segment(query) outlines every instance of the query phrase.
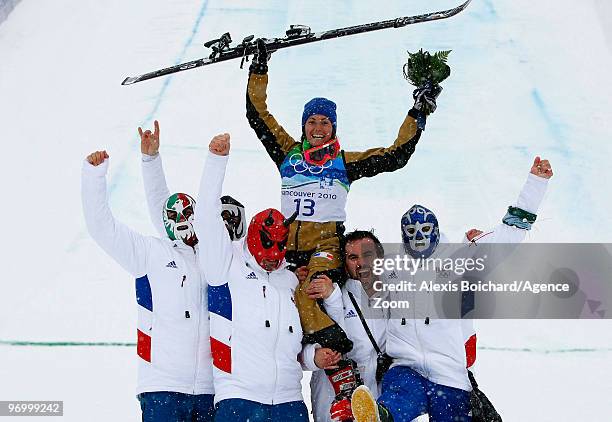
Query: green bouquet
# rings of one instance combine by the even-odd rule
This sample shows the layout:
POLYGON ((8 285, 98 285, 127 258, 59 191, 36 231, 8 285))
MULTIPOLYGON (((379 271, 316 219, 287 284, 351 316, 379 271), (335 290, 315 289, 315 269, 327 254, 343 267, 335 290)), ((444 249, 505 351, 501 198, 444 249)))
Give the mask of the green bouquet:
POLYGON ((450 74, 450 68, 446 62, 451 50, 437 52, 432 55, 428 52, 421 49, 415 53, 408 52, 409 55, 408 60, 403 69, 404 76, 413 86, 421 87, 428 83, 432 83, 435 86, 447 78, 450 74))

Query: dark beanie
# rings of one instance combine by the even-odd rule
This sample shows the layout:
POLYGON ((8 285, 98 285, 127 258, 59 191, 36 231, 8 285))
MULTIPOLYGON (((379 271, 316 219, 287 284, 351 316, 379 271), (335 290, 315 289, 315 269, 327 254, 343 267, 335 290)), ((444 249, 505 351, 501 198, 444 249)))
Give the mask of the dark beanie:
POLYGON ((335 129, 337 121, 336 110, 336 104, 332 101, 325 98, 317 97, 319 98, 314 98, 305 104, 303 113, 302 118, 302 126, 303 128, 306 122, 309 117, 317 114, 325 116, 330 120, 335 129))

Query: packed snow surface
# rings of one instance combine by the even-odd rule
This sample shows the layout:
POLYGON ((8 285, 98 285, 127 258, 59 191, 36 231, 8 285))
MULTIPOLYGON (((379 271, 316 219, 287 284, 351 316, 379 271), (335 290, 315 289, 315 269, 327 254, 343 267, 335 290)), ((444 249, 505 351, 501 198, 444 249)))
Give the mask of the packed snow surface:
MULTIPOLYGON (((461 0, 410 1, 389 0, 373 8, 371 1, 256 1, 237 0, 125 1, 62 0, 47 2, 22 0, 0 26, 0 122, 4 147, 0 159, 4 230, 2 279, 0 286, 0 359, 0 400, 65 400, 65 421, 139 420, 139 408, 134 396, 137 357, 133 346, 66 347, 16 346, 9 342, 134 342, 136 315, 133 280, 94 244, 86 232, 80 204, 80 169, 83 158, 93 150, 106 149, 111 157, 109 180, 111 205, 116 217, 141 233, 155 234, 144 203, 137 127, 151 128, 155 118, 161 124, 161 149, 171 190, 195 193, 210 138, 217 133, 230 132, 233 145, 224 190, 246 204, 248 216, 265 207, 279 207, 279 176, 245 119, 245 86, 248 72, 236 60, 128 86, 119 85, 124 78, 208 55, 203 43, 229 31, 236 43, 249 34, 265 37, 282 36, 290 24, 305 24, 318 31, 450 8, 461 0)), ((297 138, 303 104, 314 96, 326 96, 338 104, 338 135, 344 149, 357 151, 391 144, 412 101, 411 89, 400 72, 409 50, 450 50, 451 73, 414 155, 403 170, 354 183, 349 197, 347 230, 374 228, 383 242, 400 242, 399 217, 415 202, 434 209, 445 233, 458 242, 466 229, 493 227, 515 199, 536 154, 551 160, 555 173, 529 242, 612 242, 611 196, 608 178, 612 136, 606 124, 612 114, 612 86, 608 81, 612 63, 611 8, 603 1, 475 0, 465 12, 451 19, 300 46, 275 53, 270 60, 269 110, 297 138)), ((481 321, 478 325, 480 343, 478 377, 481 385, 508 421, 545 421, 606 420, 610 411, 612 326, 608 321, 481 321)))

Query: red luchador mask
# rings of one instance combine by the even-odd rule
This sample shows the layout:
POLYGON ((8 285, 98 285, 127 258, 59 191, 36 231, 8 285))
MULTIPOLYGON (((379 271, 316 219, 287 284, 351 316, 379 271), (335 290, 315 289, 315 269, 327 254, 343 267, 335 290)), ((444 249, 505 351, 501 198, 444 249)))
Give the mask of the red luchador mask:
POLYGON ((290 219, 285 219, 281 212, 271 208, 260 212, 253 217, 249 225, 247 235, 247 245, 250 252, 261 267, 268 272, 278 269, 284 259, 286 251, 286 247, 289 231, 289 226, 296 218, 298 214, 294 214, 290 219))

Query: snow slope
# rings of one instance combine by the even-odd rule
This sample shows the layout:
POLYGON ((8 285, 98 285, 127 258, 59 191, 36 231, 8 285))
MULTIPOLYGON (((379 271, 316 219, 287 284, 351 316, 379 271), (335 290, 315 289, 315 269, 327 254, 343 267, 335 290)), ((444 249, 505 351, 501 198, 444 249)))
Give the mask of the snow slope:
MULTIPOLYGON (((135 313, 133 281, 88 238, 80 210, 80 167, 83 156, 96 149, 107 149, 111 157, 111 201, 116 217, 143 233, 154 234, 144 204, 136 127, 151 127, 153 118, 161 121, 161 148, 171 189, 195 193, 208 142, 215 133, 232 133, 232 156, 224 189, 246 204, 249 215, 262 208, 278 205, 278 175, 244 118, 244 94, 247 72, 234 61, 124 87, 119 84, 126 77, 209 54, 201 44, 228 31, 237 42, 247 35, 281 36, 290 24, 308 24, 316 31, 452 7, 456 0, 382 2, 374 11, 368 1, 172 1, 61 0, 50 2, 23 0, 0 27, 0 125, 5 143, 0 163, 4 208, 3 270, 0 285, 0 340, 115 342, 134 342, 135 313)), ((399 216, 415 201, 435 209, 446 233, 457 240, 467 228, 493 226, 515 197, 536 153, 550 159, 556 172, 531 240, 541 242, 611 242, 610 189, 606 184, 612 137, 605 125, 612 111, 612 87, 606 80, 611 65, 610 8, 602 1, 475 0, 463 14, 449 20, 323 42, 277 52, 270 62, 269 108, 290 133, 298 134, 302 105, 313 96, 327 96, 338 103, 338 134, 345 150, 359 150, 391 143, 411 102, 411 88, 400 75, 409 50, 450 50, 452 72, 415 154, 404 170, 355 183, 349 201, 347 229, 373 227, 384 242, 399 241, 399 216)), ((611 389, 608 382, 612 326, 608 321, 482 321, 479 326, 481 344, 479 378, 508 420, 604 420, 611 389), (577 348, 593 350, 588 352, 563 352, 577 348)), ((131 348, 37 348, 0 345, 0 399, 65 399, 67 420, 135 420, 139 415, 132 393, 136 375, 131 348), (86 410, 107 399, 107 413, 84 417, 86 410)))

